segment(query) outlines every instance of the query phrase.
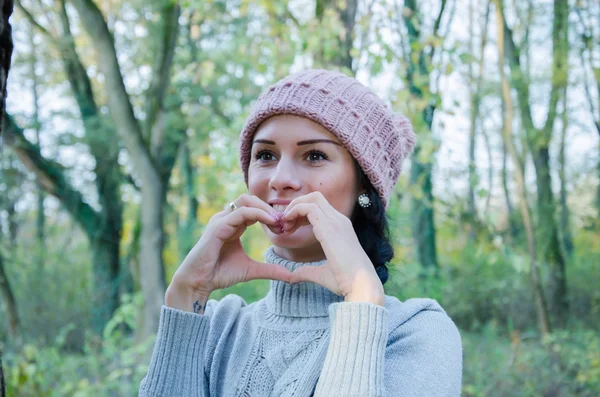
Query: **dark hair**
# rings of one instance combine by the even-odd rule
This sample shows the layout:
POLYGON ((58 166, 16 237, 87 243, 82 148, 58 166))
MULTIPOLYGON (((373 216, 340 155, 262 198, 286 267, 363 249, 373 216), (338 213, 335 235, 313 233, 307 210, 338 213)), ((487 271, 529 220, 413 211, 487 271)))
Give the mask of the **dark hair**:
POLYGON ((394 251, 389 230, 388 217, 381 199, 375 189, 362 170, 359 165, 355 162, 360 186, 368 196, 371 202, 369 207, 362 207, 357 203, 352 215, 351 220, 356 234, 361 245, 373 264, 378 276, 383 284, 385 284, 389 276, 386 264, 394 257, 394 251))

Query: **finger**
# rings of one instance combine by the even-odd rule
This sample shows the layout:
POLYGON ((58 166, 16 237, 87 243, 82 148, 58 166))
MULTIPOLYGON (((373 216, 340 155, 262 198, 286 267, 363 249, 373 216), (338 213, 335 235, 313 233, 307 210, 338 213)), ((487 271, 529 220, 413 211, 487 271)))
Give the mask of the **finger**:
POLYGON ((257 222, 260 222, 269 225, 273 225, 277 223, 277 219, 262 209, 250 207, 241 207, 221 219, 229 225, 235 227, 244 224, 247 226, 249 226, 257 222))
POLYGON ((317 204, 310 202, 306 203, 301 203, 296 205, 290 210, 286 211, 286 212, 282 219, 284 222, 293 221, 295 220, 297 224, 301 225, 312 224, 313 226, 317 224, 325 219, 325 215, 321 209, 317 204))
POLYGON ((247 194, 243 194, 236 199, 235 204, 238 208, 243 206, 250 207, 259 208, 272 215, 275 216, 277 215, 277 211, 270 205, 258 197, 254 195, 247 194))
POLYGON ((239 236, 244 233, 247 227, 257 222, 258 222, 268 225, 274 225, 277 223, 276 219, 261 209, 249 207, 242 207, 217 220, 216 229, 217 237, 223 240, 228 240, 234 235, 239 236))
POLYGON ((289 282, 292 275, 292 272, 286 268, 280 265, 260 263, 253 260, 247 267, 247 273, 245 279, 247 281, 259 279, 278 280, 282 281, 289 282))
POLYGON ((209 222, 213 220, 216 220, 221 218, 225 216, 231 212, 231 209, 229 208, 229 204, 227 204, 222 211, 220 211, 214 214, 213 215, 210 219, 209 222))
POLYGON ((315 191, 308 194, 299 197, 293 200, 288 206, 286 213, 288 212, 296 205, 304 203, 313 203, 317 205, 323 212, 323 214, 329 217, 333 217, 338 212, 328 201, 323 194, 319 191, 315 191))
POLYGON ((291 275, 290 282, 293 284, 301 282, 312 282, 323 286, 324 265, 320 266, 305 266, 297 268, 291 275))
MULTIPOLYGON (((282 214, 274 209, 272 206, 262 200, 258 197, 253 195, 246 195, 241 195, 239 200, 242 205, 246 206, 259 208, 264 210, 272 216, 278 221, 281 218, 282 214)), ((270 230, 275 234, 279 234, 283 233, 283 226, 278 222, 274 225, 267 225, 270 230)))
MULTIPOLYGON (((241 195, 233 202, 238 209, 242 207, 250 207, 262 209, 266 212, 272 216, 277 220, 281 217, 281 213, 277 211, 270 205, 258 197, 259 196, 251 195, 246 193, 241 195)), ((275 234, 283 233, 283 229, 282 225, 278 224, 276 225, 267 225, 270 230, 275 234)), ((230 205, 226 205, 226 212, 231 212, 230 205)))

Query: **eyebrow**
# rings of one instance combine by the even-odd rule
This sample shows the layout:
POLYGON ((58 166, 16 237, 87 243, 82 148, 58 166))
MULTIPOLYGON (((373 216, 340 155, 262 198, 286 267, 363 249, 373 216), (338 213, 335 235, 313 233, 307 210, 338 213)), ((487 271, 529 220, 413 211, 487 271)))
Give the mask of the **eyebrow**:
MULTIPOLYGON (((297 142, 297 146, 307 145, 311 144, 320 143, 332 143, 339 146, 343 146, 339 143, 331 140, 325 139, 312 139, 314 140, 309 140, 301 141, 297 142)), ((257 139, 252 142, 252 144, 257 143, 262 143, 271 145, 275 145, 275 142, 273 141, 261 139, 257 139)))

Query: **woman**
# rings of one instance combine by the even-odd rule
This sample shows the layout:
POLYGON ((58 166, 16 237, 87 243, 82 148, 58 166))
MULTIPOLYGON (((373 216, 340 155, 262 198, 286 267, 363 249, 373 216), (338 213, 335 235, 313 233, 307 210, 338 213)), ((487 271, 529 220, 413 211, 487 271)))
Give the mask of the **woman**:
POLYGON ((416 140, 408 120, 392 113, 375 94, 354 79, 338 72, 309 70, 286 77, 262 94, 252 109, 241 134, 240 161, 248 191, 211 218, 201 238, 177 270, 166 293, 155 347, 148 373, 141 385, 140 396, 454 396, 461 394, 462 350, 457 327, 434 300, 413 298, 404 302, 384 295, 383 285, 388 277, 386 264, 394 257, 385 212, 390 194, 400 175, 402 160, 412 152, 416 140), (209 300, 210 292, 252 279, 271 279, 271 289, 265 298, 248 306, 239 296, 229 295, 220 301, 209 300), (248 226, 259 221, 273 245, 267 250, 264 264, 248 258, 239 240, 248 226))

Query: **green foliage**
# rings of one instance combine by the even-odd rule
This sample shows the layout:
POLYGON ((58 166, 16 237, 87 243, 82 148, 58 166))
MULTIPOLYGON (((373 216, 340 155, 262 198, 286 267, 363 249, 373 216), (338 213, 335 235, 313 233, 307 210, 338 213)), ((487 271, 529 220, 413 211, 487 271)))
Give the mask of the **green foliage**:
POLYGON ((490 397, 501 396, 530 397, 554 395, 559 396, 581 396, 592 397, 600 394, 600 335, 592 330, 576 328, 554 333, 548 340, 541 342, 531 335, 514 332, 508 337, 503 335, 497 325, 493 322, 485 326, 478 334, 462 332, 464 358, 463 397, 490 397))
POLYGON ((135 329, 137 313, 141 313, 142 296, 126 297, 106 327, 101 339, 88 334, 83 352, 76 354, 66 351, 68 335, 75 327, 74 323, 63 327, 56 338, 50 343, 27 343, 17 351, 8 351, 5 357, 7 388, 8 394, 22 397, 53 396, 71 396, 75 397, 92 396, 131 396, 136 395, 141 380, 147 371, 149 361, 148 352, 154 343, 152 339, 138 342, 131 336, 135 329))
MULTIPOLYGON (((403 300, 415 297, 430 297, 438 300, 461 329, 478 332, 492 321, 507 332, 518 330, 536 330, 537 323, 531 284, 529 259, 521 248, 505 245, 499 236, 493 243, 484 240, 468 243, 464 233, 445 223, 439 222, 438 235, 443 242, 440 246, 440 271, 425 270, 417 263, 405 259, 402 263, 394 263, 390 271, 390 279, 386 285, 386 292, 403 300)), ((571 322, 592 328, 600 328, 600 293, 597 287, 600 283, 600 254, 592 242, 598 239, 597 232, 581 231, 575 234, 575 254, 568 267, 568 272, 571 322)), ((400 247, 396 249, 396 258, 410 258, 410 253, 400 247)), ((546 283, 548 278, 547 269, 542 274, 546 283)))

